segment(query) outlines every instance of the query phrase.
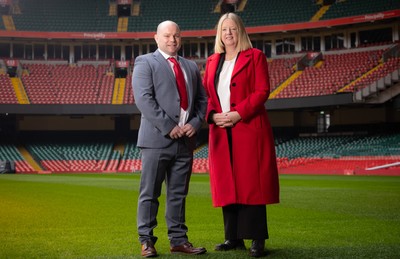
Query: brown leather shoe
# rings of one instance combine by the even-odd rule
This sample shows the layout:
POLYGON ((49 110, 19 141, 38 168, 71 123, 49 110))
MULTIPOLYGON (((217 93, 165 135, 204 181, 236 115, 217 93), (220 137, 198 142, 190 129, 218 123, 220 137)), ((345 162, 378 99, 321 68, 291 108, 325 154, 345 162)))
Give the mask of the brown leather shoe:
POLYGON ((202 254, 206 253, 206 249, 202 247, 195 248, 190 242, 187 242, 179 246, 175 246, 170 248, 171 253, 176 254, 176 253, 185 254, 195 255, 202 254))
POLYGON ((149 257, 155 257, 157 256, 157 252, 152 241, 149 240, 142 243, 141 250, 141 256, 144 257, 148 258, 149 257))

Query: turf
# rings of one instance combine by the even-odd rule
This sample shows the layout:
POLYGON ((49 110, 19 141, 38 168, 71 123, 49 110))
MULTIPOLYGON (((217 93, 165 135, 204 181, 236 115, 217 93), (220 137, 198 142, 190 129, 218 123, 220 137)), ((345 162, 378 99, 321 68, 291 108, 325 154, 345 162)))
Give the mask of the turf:
MULTIPOLYGON (((139 178, 138 174, 76 174, 72 175, 0 175, 0 258, 140 258, 140 247, 137 239, 136 226, 136 212, 139 178)), ((281 175, 281 204, 268 206, 268 218, 270 238, 267 242, 268 258, 400 258, 400 177, 356 176, 327 176, 281 175)), ((247 258, 247 251, 214 252, 212 247, 223 240, 223 226, 221 208, 212 208, 208 175, 193 175, 187 202, 187 221, 190 241, 196 246, 206 246, 208 253, 197 258, 247 258)), ((160 197, 161 204, 155 233, 159 238, 156 246, 161 258, 188 257, 184 256, 170 256, 164 216, 164 197, 160 197)), ((246 240, 248 247, 251 241, 246 240)))

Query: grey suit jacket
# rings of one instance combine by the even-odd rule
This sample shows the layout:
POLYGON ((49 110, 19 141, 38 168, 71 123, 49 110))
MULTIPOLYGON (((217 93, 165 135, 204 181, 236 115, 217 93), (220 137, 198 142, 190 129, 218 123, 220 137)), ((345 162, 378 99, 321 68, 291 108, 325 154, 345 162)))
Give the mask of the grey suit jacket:
MULTIPOLYGON (((133 71, 132 84, 135 102, 138 108, 141 112, 141 122, 139 130, 137 146, 141 147, 154 148, 161 148, 166 147, 174 141, 170 138, 168 134, 179 122, 180 108, 180 100, 173 71, 167 61, 158 50, 153 53, 143 55, 136 58, 133 71)), ((197 131, 201 128, 205 115, 207 103, 207 99, 198 67, 195 62, 179 57, 178 58, 182 66, 185 71, 187 76, 188 112, 189 114, 187 123, 190 123, 197 131)), ((185 141, 194 148, 195 142, 195 136, 185 141)))

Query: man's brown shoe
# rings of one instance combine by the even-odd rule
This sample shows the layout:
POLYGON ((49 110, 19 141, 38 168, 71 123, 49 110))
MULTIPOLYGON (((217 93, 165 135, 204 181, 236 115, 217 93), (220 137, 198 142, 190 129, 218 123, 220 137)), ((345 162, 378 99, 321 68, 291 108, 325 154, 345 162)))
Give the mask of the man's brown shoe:
POLYGON ((195 255, 202 254, 206 253, 206 249, 202 247, 195 248, 190 242, 187 242, 179 246, 175 246, 170 248, 171 253, 175 254, 177 253, 184 254, 188 254, 195 255))
POLYGON ((155 257, 157 256, 157 252, 152 241, 149 240, 142 243, 141 250, 141 256, 144 257, 148 258, 149 257, 155 257))

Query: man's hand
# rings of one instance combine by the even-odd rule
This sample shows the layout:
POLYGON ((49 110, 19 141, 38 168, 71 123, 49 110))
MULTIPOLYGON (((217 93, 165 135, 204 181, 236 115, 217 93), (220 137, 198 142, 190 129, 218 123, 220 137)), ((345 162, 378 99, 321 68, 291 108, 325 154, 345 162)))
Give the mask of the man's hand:
POLYGON ((177 125, 170 131, 169 135, 171 139, 177 139, 184 136, 186 134, 184 130, 182 128, 177 125))
POLYGON ((176 139, 180 138, 184 136, 191 137, 195 135, 196 131, 194 127, 190 124, 186 124, 182 127, 179 127, 178 125, 173 128, 169 134, 170 138, 172 139, 176 139))
POLYGON ((182 128, 182 129, 185 133, 185 134, 187 137, 191 137, 195 135, 196 131, 194 127, 192 125, 188 123, 189 124, 185 124, 182 128))

